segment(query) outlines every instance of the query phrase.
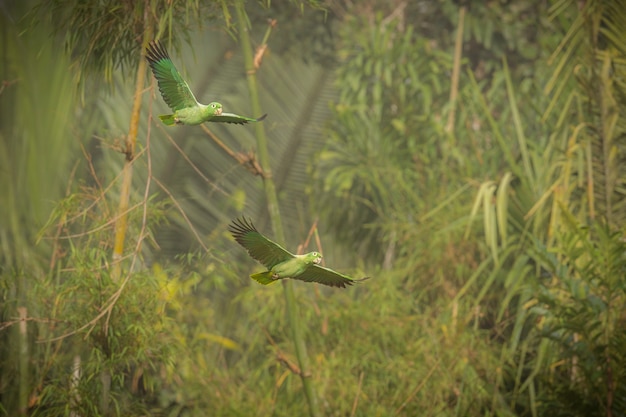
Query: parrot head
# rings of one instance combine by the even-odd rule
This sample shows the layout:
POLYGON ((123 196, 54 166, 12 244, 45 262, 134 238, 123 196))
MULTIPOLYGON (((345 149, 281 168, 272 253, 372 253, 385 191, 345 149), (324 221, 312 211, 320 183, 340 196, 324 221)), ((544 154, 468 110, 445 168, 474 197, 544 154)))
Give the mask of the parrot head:
POLYGON ((320 264, 322 259, 322 254, 318 252, 314 251, 315 252, 312 252, 308 255, 312 258, 312 262, 317 265, 318 264, 320 264))
POLYGON ((220 103, 216 102, 212 102, 207 106, 213 110, 215 111, 215 115, 221 115, 222 113, 222 106, 220 103))

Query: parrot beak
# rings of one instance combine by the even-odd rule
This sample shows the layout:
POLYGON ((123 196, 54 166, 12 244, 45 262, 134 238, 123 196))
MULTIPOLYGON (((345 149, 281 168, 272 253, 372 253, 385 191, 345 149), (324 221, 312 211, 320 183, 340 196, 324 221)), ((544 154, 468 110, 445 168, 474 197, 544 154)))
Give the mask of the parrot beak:
POLYGON ((317 257, 314 261, 314 265, 315 263, 316 265, 321 263, 322 259, 322 257, 321 256, 317 257))
POLYGON ((222 109, 221 107, 217 109, 216 112, 217 115, 221 115, 222 113, 222 109))

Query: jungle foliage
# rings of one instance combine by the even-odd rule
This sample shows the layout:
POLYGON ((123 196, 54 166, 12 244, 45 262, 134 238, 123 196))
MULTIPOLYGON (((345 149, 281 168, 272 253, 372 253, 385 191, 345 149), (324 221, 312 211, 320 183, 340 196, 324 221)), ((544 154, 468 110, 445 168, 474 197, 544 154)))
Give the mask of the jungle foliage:
POLYGON ((624 416, 626 408, 626 227, 626 6, 617 1, 574 0, 489 2, 421 1, 217 1, 26 2, 0 6, 0 190, 0 415, 65 416, 401 415, 482 416, 624 416), (262 231, 288 247, 322 251, 332 268, 372 279, 343 291, 299 282, 260 286, 247 277, 258 268, 227 234, 228 222, 245 213, 262 231), (161 38, 200 101, 219 100, 228 111, 270 113, 266 121, 254 126, 164 127, 155 116, 167 111, 141 56, 146 42, 161 38))

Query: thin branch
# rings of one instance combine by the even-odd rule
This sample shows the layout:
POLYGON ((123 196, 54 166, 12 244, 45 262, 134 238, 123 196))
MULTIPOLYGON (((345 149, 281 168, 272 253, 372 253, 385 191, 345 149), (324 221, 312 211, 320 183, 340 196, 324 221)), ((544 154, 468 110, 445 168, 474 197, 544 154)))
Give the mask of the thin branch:
POLYGON ((232 158, 236 160, 239 164, 243 166, 249 171, 255 175, 258 175, 265 179, 268 178, 268 174, 265 173, 257 160, 256 155, 251 151, 247 154, 236 152, 232 150, 224 143, 211 131, 203 124, 201 127, 210 138, 232 158))
POLYGON ((270 36, 272 31, 277 25, 277 19, 268 19, 268 27, 265 34, 262 42, 260 46, 256 50, 253 60, 254 71, 258 70, 262 63, 263 58, 268 47, 267 42, 270 36))
MULTIPOLYGON (((303 252, 304 248, 308 247, 310 240, 314 233, 317 237, 317 227, 318 219, 316 219, 313 223, 309 230, 307 237, 303 243, 298 245, 296 254, 300 255, 304 253, 303 252)), ((322 252, 320 248, 320 252, 322 252)))
POLYGON ((54 324, 59 323, 65 323, 65 321, 48 318, 26 317, 22 318, 13 318, 12 320, 0 323, 0 331, 8 328, 16 324, 18 324, 24 321, 30 321, 40 323, 50 323, 54 324))
MULTIPOLYGON (((115 224, 116 220, 122 215, 126 215, 143 204, 142 202, 135 204, 127 209, 126 211, 117 215, 105 223, 99 226, 89 230, 78 233, 59 236, 55 236, 54 238, 42 238, 43 240, 50 239, 59 239, 63 240, 84 237, 97 232, 105 229, 115 224)), ((59 222, 59 226, 70 223, 69 219, 68 221, 63 222, 59 222)))
POLYGON ((281 363, 287 367, 291 372, 297 375, 302 375, 300 368, 290 360, 289 360, 283 352, 278 346, 269 333, 264 325, 257 319, 257 324, 262 330, 269 342, 271 346, 272 345, 275 350, 276 356, 277 361, 281 363))
MULTIPOLYGON (((216 190, 220 192, 225 195, 229 195, 225 191, 218 186, 206 176, 203 173, 191 160, 185 153, 171 136, 165 130, 162 125, 160 128, 165 134, 169 141, 181 155, 185 160, 191 167, 206 183, 210 185, 216 190)), ((152 121, 153 120, 151 115, 150 117, 152 121)))
POLYGON ((363 370, 360 374, 357 389, 353 403, 350 416, 353 417, 356 415, 356 412, 361 391, 362 383, 364 378, 364 374, 363 370))
POLYGON ((279 350, 276 354, 276 359, 281 363, 287 367, 291 372, 297 375, 303 377, 308 375, 303 375, 302 371, 301 370, 297 365, 287 358, 283 352, 279 350))
POLYGON ((197 240, 205 251, 208 251, 208 247, 204 243, 190 220, 185 213, 183 209, 172 194, 170 192, 165 185, 160 182, 157 178, 153 177, 153 179, 158 186, 168 195, 180 213, 183 217, 193 233, 197 240))
POLYGON ((4 92, 5 88, 12 85, 13 84, 17 83, 19 80, 20 79, 16 79, 9 81, 5 80, 4 79, 0 85, 0 95, 4 92))
MULTIPOLYGON (((60 237, 64 222, 59 222, 56 229, 55 236, 53 239, 53 242, 49 266, 49 270, 52 271, 56 265, 57 257, 60 251, 59 246, 59 237, 60 237)), ((68 197, 71 192, 71 185, 73 182, 78 165, 78 161, 74 166, 72 170, 66 187, 65 196, 68 197)))
POLYGON ((429 371, 426 375, 409 395, 405 401, 396 409, 394 415, 398 415, 402 410, 417 394, 426 383, 437 368, 442 360, 438 360, 429 371))
POLYGON ((121 295, 124 288, 129 280, 131 275, 129 273, 125 278, 116 292, 109 297, 105 303, 106 307, 95 317, 91 320, 79 328, 67 333, 57 337, 38 341, 38 343, 55 342, 53 341, 61 340, 78 333, 87 328, 92 327, 86 334, 85 339, 90 334, 94 327, 102 317, 109 314, 110 311, 113 307, 121 295))

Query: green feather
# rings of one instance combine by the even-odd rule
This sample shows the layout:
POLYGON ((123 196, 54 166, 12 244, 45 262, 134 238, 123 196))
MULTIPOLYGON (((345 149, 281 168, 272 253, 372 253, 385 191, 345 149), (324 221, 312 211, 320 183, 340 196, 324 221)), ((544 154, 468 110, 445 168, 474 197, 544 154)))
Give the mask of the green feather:
POLYGON ((230 229, 237 242, 247 249, 250 255, 269 269, 294 257, 291 253, 284 249, 279 245, 268 239, 257 231, 253 224, 244 218, 235 220, 231 225, 230 229))
POLYGON ((257 273, 250 275, 250 279, 251 278, 263 285, 268 285, 270 284, 278 281, 277 279, 273 279, 271 271, 264 271, 266 272, 257 273))
POLYGON ((230 113, 221 113, 220 115, 216 115, 211 117, 208 121, 215 122, 221 122, 239 124, 245 124, 249 122, 258 122, 263 120, 268 116, 266 114, 258 118, 250 118, 230 113))
POLYGON ((146 52, 146 57, 158 83, 159 89, 164 100, 173 111, 176 111, 185 108, 195 106, 199 104, 190 89, 187 83, 181 76, 171 60, 165 48, 159 42, 151 41, 146 52))
POLYGON ((159 117, 161 121, 166 125, 170 126, 175 124, 175 116, 172 114, 168 115, 160 115, 159 117))

